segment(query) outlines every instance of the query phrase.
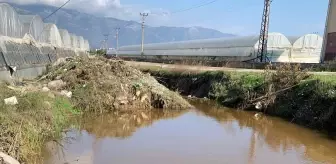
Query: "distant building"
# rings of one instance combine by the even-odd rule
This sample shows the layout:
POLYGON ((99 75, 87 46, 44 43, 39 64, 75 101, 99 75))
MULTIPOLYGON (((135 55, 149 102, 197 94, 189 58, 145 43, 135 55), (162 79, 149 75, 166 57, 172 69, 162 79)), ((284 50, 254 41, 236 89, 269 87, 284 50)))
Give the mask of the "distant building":
POLYGON ((325 38, 324 41, 323 47, 322 56, 321 60, 327 62, 336 60, 336 0, 329 0, 328 14, 327 15, 325 31, 324 38, 325 38))

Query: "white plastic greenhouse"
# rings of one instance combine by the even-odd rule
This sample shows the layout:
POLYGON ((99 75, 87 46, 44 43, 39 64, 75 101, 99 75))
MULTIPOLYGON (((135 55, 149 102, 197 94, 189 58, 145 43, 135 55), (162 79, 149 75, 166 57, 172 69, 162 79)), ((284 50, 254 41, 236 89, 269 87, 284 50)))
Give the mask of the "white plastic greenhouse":
MULTIPOLYGON (((258 42, 259 36, 244 36, 246 37, 225 38, 209 39, 199 40, 185 41, 164 43, 152 44, 144 44, 144 54, 147 56, 181 56, 188 57, 192 56, 207 57, 230 57, 241 58, 233 60, 243 60, 255 57, 257 52, 258 46, 258 42)), ((277 59, 281 56, 288 56, 288 52, 291 50, 291 45, 288 39, 283 35, 279 33, 269 33, 268 48, 272 54, 273 59, 277 59)), ((141 54, 141 45, 135 45, 131 46, 124 46, 119 48, 118 55, 121 56, 132 56, 141 54)))
POLYGON ((85 50, 85 42, 83 37, 82 36, 78 36, 78 46, 81 50, 85 50))
POLYGON ((59 29, 60 34, 62 39, 63 45, 63 46, 67 48, 71 48, 72 47, 70 35, 68 31, 64 29, 59 29))
POLYGON ((56 25, 55 24, 47 23, 45 24, 44 25, 44 29, 42 33, 41 38, 40 38, 42 42, 51 44, 55 46, 62 47, 63 45, 61 37, 58 29, 56 25))
MULTIPOLYGON (((70 36, 67 30, 58 30, 58 27, 54 24, 47 23, 45 24, 40 16, 36 15, 19 15, 12 6, 6 3, 0 3, 0 67, 17 67, 16 77, 33 78, 39 75, 41 75, 46 65, 56 61, 60 58, 85 55, 85 51, 78 49, 78 38, 74 36, 75 42, 75 48, 73 48, 70 36), (27 72, 21 72, 21 70, 26 70, 27 72)), ((7 73, 2 72, 0 79, 8 79, 7 73)), ((84 45, 84 38, 81 37, 83 44, 84 45)), ((89 45, 85 45, 85 46, 89 47, 89 45)))
POLYGON ((17 13, 13 7, 6 3, 0 3, 0 35, 12 37, 16 38, 20 38, 24 36, 23 31, 23 27, 21 22, 17 13))
POLYGON ((316 34, 306 34, 306 35, 299 37, 294 43, 293 41, 293 45, 290 57, 289 62, 302 63, 319 63, 320 61, 321 53, 322 49, 323 39, 322 37, 316 34))
POLYGON ((90 49, 89 41, 87 40, 84 41, 85 46, 85 50, 87 51, 91 50, 90 49))
POLYGON ((72 34, 70 33, 71 44, 73 48, 79 48, 78 39, 78 37, 74 34, 72 34))
POLYGON ((23 26, 23 34, 30 34, 36 41, 41 42, 41 40, 39 36, 41 35, 44 27, 44 24, 41 17, 37 15, 19 15, 20 20, 23 26))

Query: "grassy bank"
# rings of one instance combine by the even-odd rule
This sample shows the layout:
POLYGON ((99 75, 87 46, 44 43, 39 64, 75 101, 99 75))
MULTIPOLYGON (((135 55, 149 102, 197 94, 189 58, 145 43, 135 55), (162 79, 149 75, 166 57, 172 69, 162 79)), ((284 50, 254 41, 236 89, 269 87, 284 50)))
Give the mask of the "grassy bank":
POLYGON ((250 110, 257 110, 255 105, 259 105, 261 111, 270 115, 275 115, 281 117, 298 124, 332 133, 334 133, 336 129, 336 78, 332 76, 320 75, 308 75, 306 70, 302 70, 299 66, 282 65, 277 68, 275 72, 267 71, 260 73, 230 72, 217 71, 209 72, 194 73, 177 71, 178 72, 170 72, 159 70, 145 70, 145 72, 149 72, 158 79, 157 80, 171 89, 176 90, 182 94, 201 98, 206 97, 217 100, 222 105, 239 109, 250 110))
POLYGON ((0 88, 0 99, 2 100, 9 97, 16 96, 18 103, 17 105, 6 105, 4 101, 0 101, 0 151, 6 153, 21 162, 30 163, 39 163, 41 159, 41 153, 45 142, 51 140, 59 138, 70 117, 79 113, 71 107, 72 106, 68 99, 45 93, 36 91, 24 93, 18 90, 10 89, 6 84, 1 84, 0 88))

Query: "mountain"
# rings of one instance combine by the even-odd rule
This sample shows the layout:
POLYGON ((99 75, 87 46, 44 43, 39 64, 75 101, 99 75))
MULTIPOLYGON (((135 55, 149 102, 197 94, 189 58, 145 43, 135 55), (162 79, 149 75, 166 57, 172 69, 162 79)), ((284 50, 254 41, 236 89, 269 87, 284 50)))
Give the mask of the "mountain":
MULTIPOLYGON (((141 24, 137 22, 121 20, 113 18, 101 17, 79 12, 75 10, 67 9, 62 8, 52 16, 48 18, 45 22, 54 23, 60 28, 68 30, 70 32, 88 39, 91 47, 96 48, 100 47, 101 42, 104 38, 103 34, 110 33, 109 40, 109 47, 115 47, 115 34, 114 27, 120 27, 119 44, 120 46, 125 45, 141 44, 141 24)), ((217 30, 199 27, 169 27, 163 26, 157 27, 145 26, 145 43, 156 43, 174 41, 180 41, 196 39, 203 39, 223 37, 231 37, 235 35, 223 33, 217 30)), ((36 14, 44 18, 57 9, 56 7, 36 4, 32 5, 24 5, 10 4, 21 14, 36 14)))

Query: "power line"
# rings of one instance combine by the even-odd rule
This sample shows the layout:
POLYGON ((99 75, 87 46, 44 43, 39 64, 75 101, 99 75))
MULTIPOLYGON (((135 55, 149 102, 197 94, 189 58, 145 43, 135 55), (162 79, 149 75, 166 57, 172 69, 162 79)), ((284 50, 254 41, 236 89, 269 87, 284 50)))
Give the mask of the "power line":
POLYGON ((211 4, 219 0, 211 0, 213 1, 208 1, 210 2, 203 3, 199 5, 184 9, 180 10, 178 10, 170 13, 173 14, 187 11, 201 7, 211 4))
POLYGON ((65 6, 65 5, 71 1, 72 0, 69 0, 66 2, 52 13, 48 15, 48 16, 43 19, 44 22, 47 18, 48 18, 54 14, 59 10, 65 6))
MULTIPOLYGON (((48 18, 54 14, 59 10, 62 8, 72 0, 69 0, 66 2, 52 13, 47 16, 43 19, 43 22, 48 18)), ((42 30, 38 36, 39 37, 37 37, 39 41, 40 39, 40 38, 45 29, 46 26, 44 26, 42 30)))

